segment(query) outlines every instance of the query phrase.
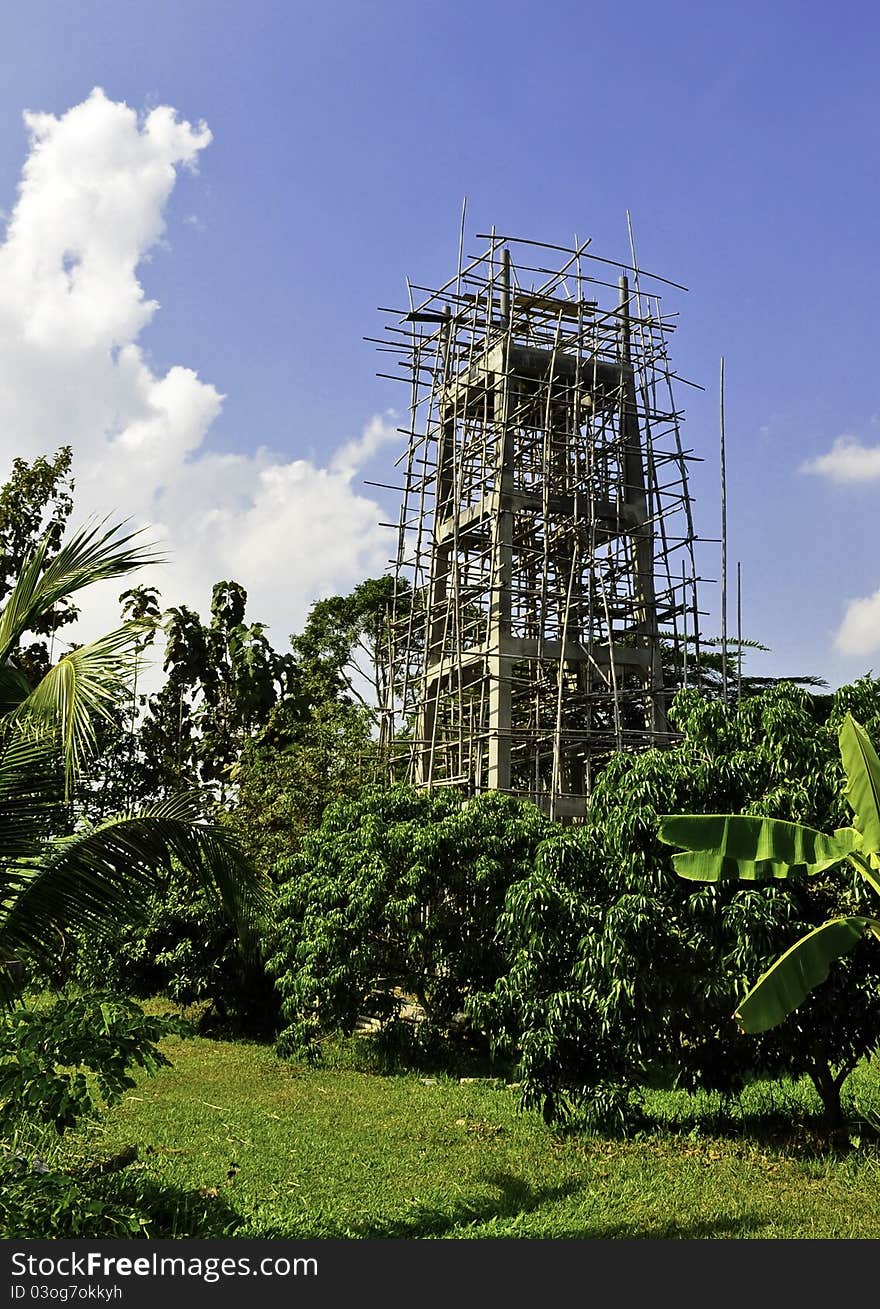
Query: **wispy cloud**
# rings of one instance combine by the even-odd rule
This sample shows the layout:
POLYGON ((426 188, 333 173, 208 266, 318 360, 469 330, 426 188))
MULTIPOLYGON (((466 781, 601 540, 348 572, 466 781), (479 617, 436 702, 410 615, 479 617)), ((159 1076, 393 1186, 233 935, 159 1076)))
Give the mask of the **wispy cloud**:
POLYGON ((844 484, 866 482, 880 479, 880 446, 865 446, 855 436, 841 435, 835 440, 827 453, 807 461, 801 465, 800 471, 825 476, 838 483, 844 484))
POLYGON ((0 481, 16 455, 31 458, 73 445, 77 515, 118 513, 152 525, 173 562, 147 579, 161 586, 165 603, 187 603, 205 611, 213 581, 234 576, 251 593, 250 613, 271 625, 274 642, 282 645, 316 597, 347 588, 384 567, 389 548, 378 505, 354 489, 358 469, 394 432, 386 418, 373 418, 358 438, 341 432, 338 453, 329 452, 326 466, 304 459, 287 460, 268 449, 211 452, 206 439, 225 397, 183 362, 157 373, 138 341, 159 308, 138 280, 141 264, 164 237, 166 205, 181 169, 194 169, 212 137, 206 124, 191 125, 165 105, 141 115, 97 90, 65 114, 26 113, 30 144, 15 205, 0 250, 0 431, 3 442, 0 481))

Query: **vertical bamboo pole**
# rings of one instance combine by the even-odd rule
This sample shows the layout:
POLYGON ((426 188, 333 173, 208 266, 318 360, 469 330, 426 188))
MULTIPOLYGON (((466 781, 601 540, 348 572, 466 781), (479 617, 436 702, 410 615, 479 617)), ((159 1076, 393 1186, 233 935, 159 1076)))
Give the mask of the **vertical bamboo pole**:
POLYGON ((720 383, 719 387, 720 407, 720 465, 721 487, 721 637, 722 659, 722 694, 725 702, 727 698, 728 682, 727 657, 727 532, 725 416, 724 411, 724 359, 722 355, 720 363, 720 383))
POLYGON ((687 647, 688 637, 688 626, 687 622, 688 614, 686 594, 686 568, 684 558, 682 564, 682 610, 683 632, 682 655, 683 687, 688 688, 688 651, 687 647))

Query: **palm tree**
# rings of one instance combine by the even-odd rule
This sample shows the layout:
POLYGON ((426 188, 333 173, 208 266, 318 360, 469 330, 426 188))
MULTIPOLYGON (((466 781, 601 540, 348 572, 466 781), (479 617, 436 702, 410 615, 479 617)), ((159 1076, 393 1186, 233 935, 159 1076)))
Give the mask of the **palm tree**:
POLYGON ((264 902, 265 885, 223 826, 204 819, 197 795, 183 794, 91 824, 75 823, 71 833, 70 807, 75 777, 96 745, 96 727, 122 697, 128 697, 143 623, 131 620, 99 639, 66 653, 36 686, 30 686, 15 659, 21 637, 60 600, 100 580, 124 576, 160 558, 139 533, 105 523, 84 526, 50 559, 46 538, 24 562, 18 580, 0 612, 0 1003, 9 1003, 19 989, 23 964, 45 967, 58 958, 59 944, 71 930, 106 928, 133 917, 176 859, 217 893, 246 938, 264 902))

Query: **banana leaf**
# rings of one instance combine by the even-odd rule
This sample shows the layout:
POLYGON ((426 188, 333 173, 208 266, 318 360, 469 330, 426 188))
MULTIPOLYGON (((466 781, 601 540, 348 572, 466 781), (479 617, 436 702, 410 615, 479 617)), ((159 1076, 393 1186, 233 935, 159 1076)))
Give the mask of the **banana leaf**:
POLYGON ((864 729, 847 713, 839 732, 839 744, 847 781, 844 794, 855 816, 855 825, 863 838, 864 851, 880 851, 880 760, 864 729))
POLYGON ((733 1014, 743 1031, 750 1034, 760 1033, 777 1025, 801 1003, 811 990, 826 980, 831 963, 851 950, 867 932, 880 938, 880 921, 862 916, 830 920, 803 937, 773 963, 752 988, 733 1014))
POLYGON ((713 882, 724 880, 766 880, 786 877, 793 873, 813 875, 843 860, 853 851, 861 849, 861 835, 853 828, 840 828, 831 835, 800 824, 757 816, 743 815, 676 815, 661 817, 658 835, 667 844, 682 847, 691 852, 674 856, 673 863, 678 874, 686 879, 713 882))

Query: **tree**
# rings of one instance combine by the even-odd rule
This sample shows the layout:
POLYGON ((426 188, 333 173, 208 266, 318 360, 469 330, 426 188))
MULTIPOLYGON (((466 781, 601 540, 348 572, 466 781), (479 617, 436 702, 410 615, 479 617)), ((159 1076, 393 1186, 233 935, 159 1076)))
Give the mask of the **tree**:
POLYGON ((221 902, 202 879, 175 864, 159 889, 150 891, 135 921, 121 921, 97 940, 87 937, 78 941, 72 975, 74 981, 87 989, 106 988, 123 995, 147 999, 160 995, 181 1006, 200 1005, 199 1030, 267 1039, 275 1035, 278 1026, 279 998, 261 958, 262 934, 249 951, 242 950, 235 924, 221 902))
POLYGON ((356 796, 370 771, 376 752, 369 716, 358 708, 333 701, 306 707, 292 696, 274 707, 264 730, 247 741, 232 774, 236 789, 235 801, 228 818, 243 848, 259 866, 269 872, 292 856, 306 836, 320 826, 326 807, 339 800, 356 796))
MULTIPOLYGON (((660 840, 689 852, 672 857, 676 871, 682 878, 717 883, 731 878, 761 882, 779 878, 815 876, 847 861, 873 890, 880 893, 880 761, 864 730, 848 712, 840 728, 839 743, 847 784, 844 791, 854 815, 854 826, 839 828, 831 836, 806 825, 747 815, 696 815, 664 816, 659 827, 660 840)), ((826 980, 831 963, 845 955, 869 933, 880 940, 880 921, 869 916, 850 916, 828 920, 801 938, 776 960, 739 1003, 734 1015, 745 1032, 759 1033, 777 1025, 799 1006, 813 988, 826 980)))
MULTIPOLYGON (((744 671, 745 657, 749 651, 768 652, 769 648, 758 640, 728 638, 725 659, 721 639, 701 636, 698 642, 692 637, 682 638, 688 652, 688 663, 687 685, 712 696, 721 697, 724 684, 724 664, 727 669, 728 696, 732 700, 756 695, 782 682, 805 687, 814 692, 813 699, 817 707, 822 707, 827 715, 830 704, 829 698, 822 693, 828 684, 823 678, 813 675, 774 677, 757 675, 744 671), (698 647, 699 663, 695 664, 698 647)), ((675 691, 684 687, 684 670, 681 657, 670 644, 661 641, 661 655, 664 673, 664 684, 667 690, 675 691)))
POLYGON ((76 801, 83 814, 93 821, 99 821, 120 810, 159 799, 165 792, 156 782, 157 769, 153 760, 147 758, 141 747, 140 732, 140 716, 148 699, 140 689, 145 653, 154 642, 161 623, 158 589, 140 584, 119 595, 123 620, 136 623, 138 630, 132 649, 131 681, 127 696, 106 706, 107 711, 96 724, 95 748, 78 776, 76 801))
POLYGON ((304 839, 301 849, 287 864, 278 902, 269 967, 276 977, 287 1025, 278 1042, 283 1053, 315 1053, 320 1035, 340 1029, 350 1034, 361 1012, 373 1014, 386 1026, 397 1022, 407 998, 419 1001, 431 1031, 447 1033, 469 994, 491 986, 505 962, 497 937, 497 922, 508 888, 530 870, 537 847, 552 826, 534 805, 493 792, 466 802, 451 790, 425 791, 401 786, 365 788, 356 799, 331 804, 319 829, 304 839))
POLYGON ((624 1122, 645 1083, 660 1076, 687 1090, 701 1088, 733 1094, 755 1076, 810 1076, 821 1096, 880 1039, 880 955, 863 942, 844 960, 834 976, 782 1025, 755 1038, 743 1035, 730 1018, 747 978, 756 976, 792 939, 833 917, 865 914, 865 886, 860 878, 774 881, 768 885, 722 882, 697 887, 677 877, 656 830, 662 813, 737 810, 819 827, 840 825, 842 797, 840 760, 835 747, 836 728, 848 708, 858 705, 867 719, 878 720, 880 683, 865 683, 836 693, 830 722, 819 722, 809 693, 784 683, 735 705, 705 698, 695 691, 679 692, 670 714, 683 739, 670 749, 616 754, 597 780, 585 826, 561 833, 541 847, 533 874, 510 890, 499 925, 510 964, 491 991, 471 1001, 474 1017, 495 1040, 517 1053, 525 1100, 552 1119, 583 1113, 597 1122, 624 1122))
POLYGON ((364 580, 348 595, 320 600, 313 605, 302 633, 291 637, 292 648, 299 664, 304 692, 313 705, 343 700, 359 705, 370 717, 374 724, 378 723, 378 710, 386 703, 390 609, 394 594, 395 579, 389 576, 364 580))
POLYGON ((170 608, 165 615, 166 646, 164 664, 168 677, 162 689, 148 701, 148 714, 141 731, 141 750, 153 763, 153 785, 161 794, 188 779, 206 782, 222 800, 228 791, 231 771, 248 739, 265 724, 272 708, 293 690, 294 659, 278 653, 268 644, 263 623, 245 624, 246 590, 235 581, 220 581, 213 586, 210 623, 203 624, 198 614, 185 606, 170 608))
MULTIPOLYGON (((51 460, 40 456, 30 464, 21 457, 14 459, 10 477, 0 488, 0 602, 7 597, 20 573, 26 558, 45 537, 47 560, 57 553, 73 506, 72 448, 64 445, 51 460)), ((50 664, 49 642, 60 628, 76 619, 77 611, 69 597, 62 597, 36 619, 30 635, 43 639, 32 640, 27 649, 18 651, 16 659, 34 681, 46 673, 50 664)))
MULTIPOLYGON (((262 624, 245 621, 246 593, 236 582, 221 582, 214 586, 210 622, 184 606, 166 610, 166 684, 151 698, 137 734, 122 732, 101 764, 100 785, 91 784, 92 805, 113 790, 120 775, 136 785, 141 796, 162 796, 183 784, 200 782, 207 809, 230 833, 263 874, 270 878, 276 864, 293 853, 306 831, 318 825, 326 804, 360 786, 360 759, 373 751, 368 716, 312 668, 304 676, 295 655, 279 655, 269 644, 262 624), (303 688, 308 681, 313 696, 328 693, 332 698, 314 702, 303 688)), ((262 1035, 274 1028, 278 997, 265 977, 258 954, 244 960, 237 951, 233 931, 192 878, 179 869, 150 899, 143 922, 122 926, 113 939, 112 979, 129 993, 144 995, 159 991, 178 1001, 210 1000, 214 1012, 205 1018, 262 1035)), ((77 977, 95 982, 104 966, 86 942, 76 961, 77 977)))
POLYGON ((390 611, 395 579, 384 577, 362 581, 349 595, 322 599, 312 606, 302 633, 291 635, 292 657, 284 693, 271 708, 264 726, 249 735, 233 771, 236 791, 231 820, 245 847, 267 870, 294 854, 305 835, 319 826, 326 807, 335 800, 354 797, 366 781, 374 780, 379 749, 377 735, 380 708, 385 704, 390 611))
POLYGON ((198 799, 187 793, 93 824, 78 822, 71 810, 76 775, 95 746, 98 721, 109 716, 113 705, 129 697, 133 655, 141 635, 140 623, 131 620, 112 632, 66 654, 32 687, 17 654, 23 633, 33 630, 55 606, 94 582, 125 575, 157 558, 138 533, 94 523, 74 533, 51 558, 52 537, 48 533, 27 558, 0 614, 0 972, 0 996, 9 1001, 21 985, 23 961, 50 968, 67 933, 77 929, 102 930, 122 915, 131 916, 174 859, 217 890, 230 912, 245 929, 262 903, 263 885, 225 830, 201 819, 198 799))

